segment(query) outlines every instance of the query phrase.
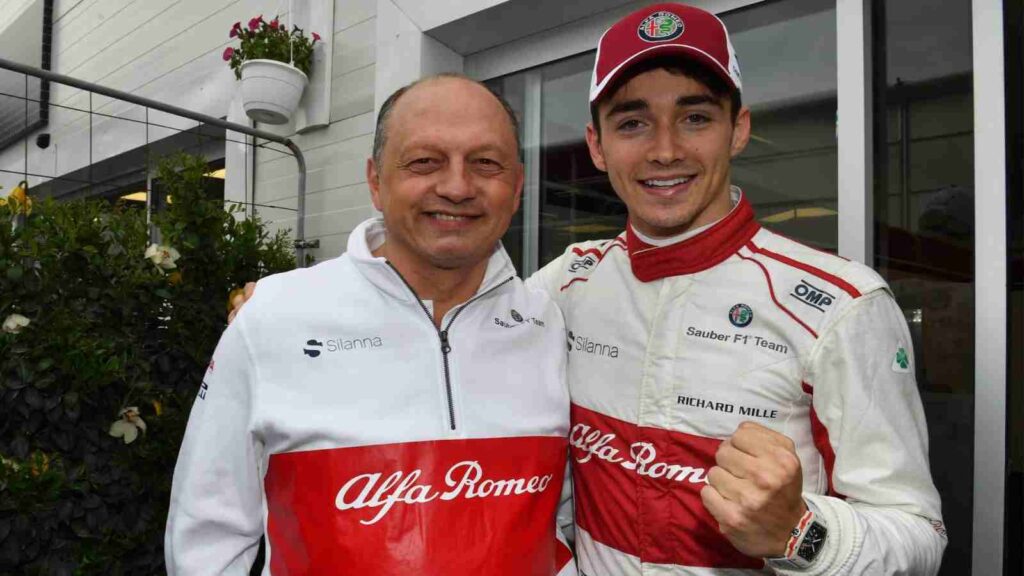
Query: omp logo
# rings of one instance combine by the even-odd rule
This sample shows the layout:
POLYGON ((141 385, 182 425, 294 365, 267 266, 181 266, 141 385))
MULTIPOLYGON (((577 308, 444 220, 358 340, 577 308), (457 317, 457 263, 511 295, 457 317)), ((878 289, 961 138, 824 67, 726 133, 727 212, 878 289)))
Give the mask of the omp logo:
POLYGON ((323 341, 319 341, 315 339, 311 339, 306 342, 306 346, 303 350, 304 354, 312 358, 316 358, 320 356, 322 351, 331 352, 372 349, 384 346, 381 337, 363 337, 365 338, 343 339, 345 338, 329 339, 323 341))
POLYGON ((568 271, 573 273, 588 270, 598 263, 597 259, 588 254, 580 258, 575 259, 568 267, 568 271))
POLYGON ((801 280, 800 284, 794 287, 790 295, 805 304, 822 312, 834 302, 836 297, 826 291, 811 284, 805 280, 801 280))
POLYGON ((307 347, 303 349, 304 354, 312 358, 320 356, 321 352, 318 348, 323 348, 323 343, 314 339, 311 339, 306 342, 307 347))

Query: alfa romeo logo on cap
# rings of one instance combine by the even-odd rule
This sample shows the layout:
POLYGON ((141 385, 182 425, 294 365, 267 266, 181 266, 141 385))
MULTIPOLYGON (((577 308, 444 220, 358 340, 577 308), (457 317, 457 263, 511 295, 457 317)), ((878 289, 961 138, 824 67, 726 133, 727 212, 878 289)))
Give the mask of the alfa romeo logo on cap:
POLYGON ((645 18, 640 24, 638 28, 638 34, 641 39, 648 42, 662 42, 674 39, 680 36, 684 30, 684 24, 680 17, 671 12, 665 11, 658 11, 645 18))

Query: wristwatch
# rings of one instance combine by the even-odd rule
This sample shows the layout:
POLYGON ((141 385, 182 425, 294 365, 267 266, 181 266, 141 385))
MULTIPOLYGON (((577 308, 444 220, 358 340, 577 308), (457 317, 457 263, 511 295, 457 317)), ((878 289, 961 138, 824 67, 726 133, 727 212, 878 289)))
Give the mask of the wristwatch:
POLYGON ((794 528, 787 543, 786 552, 782 557, 765 559, 768 565, 773 567, 803 569, 811 566, 815 561, 824 547, 828 532, 827 524, 822 520, 809 505, 808 509, 794 528))

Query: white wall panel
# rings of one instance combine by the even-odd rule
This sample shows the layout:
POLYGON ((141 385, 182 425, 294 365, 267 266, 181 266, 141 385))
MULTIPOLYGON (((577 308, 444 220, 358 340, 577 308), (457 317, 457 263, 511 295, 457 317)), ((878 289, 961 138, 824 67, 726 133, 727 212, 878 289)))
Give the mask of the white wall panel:
POLYGON ((369 19, 337 33, 334 42, 333 75, 336 77, 368 66, 374 63, 376 59, 376 23, 374 19, 369 19))
POLYGON ((331 106, 331 115, 332 121, 338 121, 374 111, 374 87, 375 65, 371 65, 337 76, 332 83, 331 106))

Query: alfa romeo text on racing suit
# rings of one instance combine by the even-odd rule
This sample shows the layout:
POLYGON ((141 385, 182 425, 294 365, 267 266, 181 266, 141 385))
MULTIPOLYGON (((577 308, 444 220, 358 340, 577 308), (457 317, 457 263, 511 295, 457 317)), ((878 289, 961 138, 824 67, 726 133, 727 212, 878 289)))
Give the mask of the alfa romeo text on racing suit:
POLYGON ((555 524, 565 476, 569 414, 563 317, 545 293, 524 287, 500 246, 491 256, 483 283, 471 301, 448 312, 437 330, 428 307, 385 260, 370 253, 385 241, 382 222, 371 219, 351 233, 347 254, 316 266, 266 278, 219 343, 194 406, 176 468, 166 535, 167 565, 170 575, 247 575, 261 534, 267 534, 267 562, 263 575, 571 575, 577 572, 555 524))
POLYGON ((915 382, 910 337, 903 317, 883 280, 868 267, 802 246, 759 227, 747 201, 733 189, 734 208, 727 217, 692 238, 659 248, 644 243, 630 228, 614 240, 576 244, 527 282, 547 289, 562 309, 569 334, 569 379, 573 422, 570 437, 577 525, 577 551, 580 572, 592 576, 648 574, 738 574, 768 571, 763 560, 744 556, 731 546, 702 504, 700 494, 718 446, 745 419, 763 424, 793 439, 802 464, 804 497, 829 526, 825 546, 807 574, 929 574, 937 572, 946 540, 940 512, 940 500, 929 473, 925 420, 915 382))

